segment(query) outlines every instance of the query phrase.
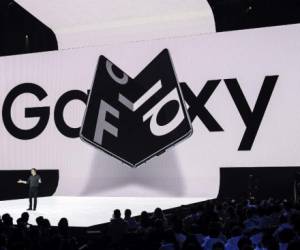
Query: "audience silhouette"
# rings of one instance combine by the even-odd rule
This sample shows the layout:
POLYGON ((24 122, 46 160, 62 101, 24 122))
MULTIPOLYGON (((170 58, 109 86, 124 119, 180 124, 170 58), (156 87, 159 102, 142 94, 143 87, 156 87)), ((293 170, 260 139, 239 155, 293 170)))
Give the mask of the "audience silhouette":
POLYGON ((101 226, 101 230, 93 234, 87 231, 78 230, 69 226, 67 218, 62 218, 56 226, 52 226, 48 219, 41 216, 36 218, 36 226, 29 225, 29 215, 26 211, 14 222, 12 217, 7 213, 2 215, 0 222, 0 250, 56 250, 87 250, 91 249, 116 250, 246 250, 300 250, 300 205, 286 200, 269 199, 260 201, 236 200, 227 201, 211 200, 197 204, 181 207, 167 211, 158 208, 152 213, 144 211, 138 217, 133 217, 130 209, 124 210, 124 219, 119 209, 115 209, 110 222, 101 226))

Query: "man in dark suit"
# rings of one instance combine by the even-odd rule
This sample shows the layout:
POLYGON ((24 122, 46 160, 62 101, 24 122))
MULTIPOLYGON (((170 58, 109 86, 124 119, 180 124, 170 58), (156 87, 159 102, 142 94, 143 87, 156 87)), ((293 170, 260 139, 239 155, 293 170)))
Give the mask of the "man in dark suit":
POLYGON ((18 183, 24 184, 28 184, 29 186, 29 208, 26 210, 32 210, 32 198, 34 199, 33 210, 36 210, 37 204, 38 189, 40 184, 42 183, 41 178, 37 173, 37 170, 34 168, 31 169, 31 174, 28 178, 27 181, 22 180, 18 180, 18 183))

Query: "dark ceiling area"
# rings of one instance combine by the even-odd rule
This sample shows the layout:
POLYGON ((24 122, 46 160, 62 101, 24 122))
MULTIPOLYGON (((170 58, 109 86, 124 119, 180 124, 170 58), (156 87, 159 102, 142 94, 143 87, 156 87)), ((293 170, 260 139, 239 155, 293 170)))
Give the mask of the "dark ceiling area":
POLYGON ((273 26, 300 23, 300 0, 208 0, 214 14, 217 32, 244 29, 273 26))
MULTIPOLYGON (((208 0, 214 14, 217 32, 244 29, 280 25, 300 23, 300 0, 212 0, 208 0)), ((55 34, 45 25, 12 0, 0 0, 0 56, 12 55, 46 51, 57 50, 58 46, 55 34)))
POLYGON ((50 29, 29 13, 16 3, 14 1, 0 0, 0 56, 12 55, 45 51, 56 50, 58 49, 58 47, 55 35, 50 29))

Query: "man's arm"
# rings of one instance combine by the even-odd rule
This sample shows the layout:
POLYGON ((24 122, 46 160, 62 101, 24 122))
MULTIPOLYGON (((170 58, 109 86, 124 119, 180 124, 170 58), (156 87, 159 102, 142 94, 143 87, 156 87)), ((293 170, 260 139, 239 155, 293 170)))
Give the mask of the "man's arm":
POLYGON ((38 181, 41 185, 42 181, 41 178, 40 176, 38 181))
POLYGON ((27 181, 26 181, 19 179, 17 182, 17 183, 22 184, 27 184, 27 181))

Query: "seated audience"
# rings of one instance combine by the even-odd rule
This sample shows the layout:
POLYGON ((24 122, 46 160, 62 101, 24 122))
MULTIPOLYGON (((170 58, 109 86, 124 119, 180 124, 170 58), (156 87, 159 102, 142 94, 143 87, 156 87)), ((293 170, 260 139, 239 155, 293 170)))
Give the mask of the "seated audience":
POLYGON ((130 209, 126 209, 123 218, 119 209, 114 210, 113 217, 107 225, 98 225, 101 229, 99 234, 93 237, 83 232, 69 226, 67 218, 62 218, 56 227, 51 226, 50 221, 42 216, 36 217, 36 226, 29 224, 29 214, 25 212, 14 221, 10 214, 3 214, 0 220, 0 250, 92 250, 96 249, 105 250, 235 250, 300 250, 300 205, 283 199, 283 201, 270 198, 262 201, 233 200, 227 201, 209 200, 196 205, 183 206, 171 211, 167 212, 157 207, 152 213, 143 211, 140 216, 133 218, 130 209))

